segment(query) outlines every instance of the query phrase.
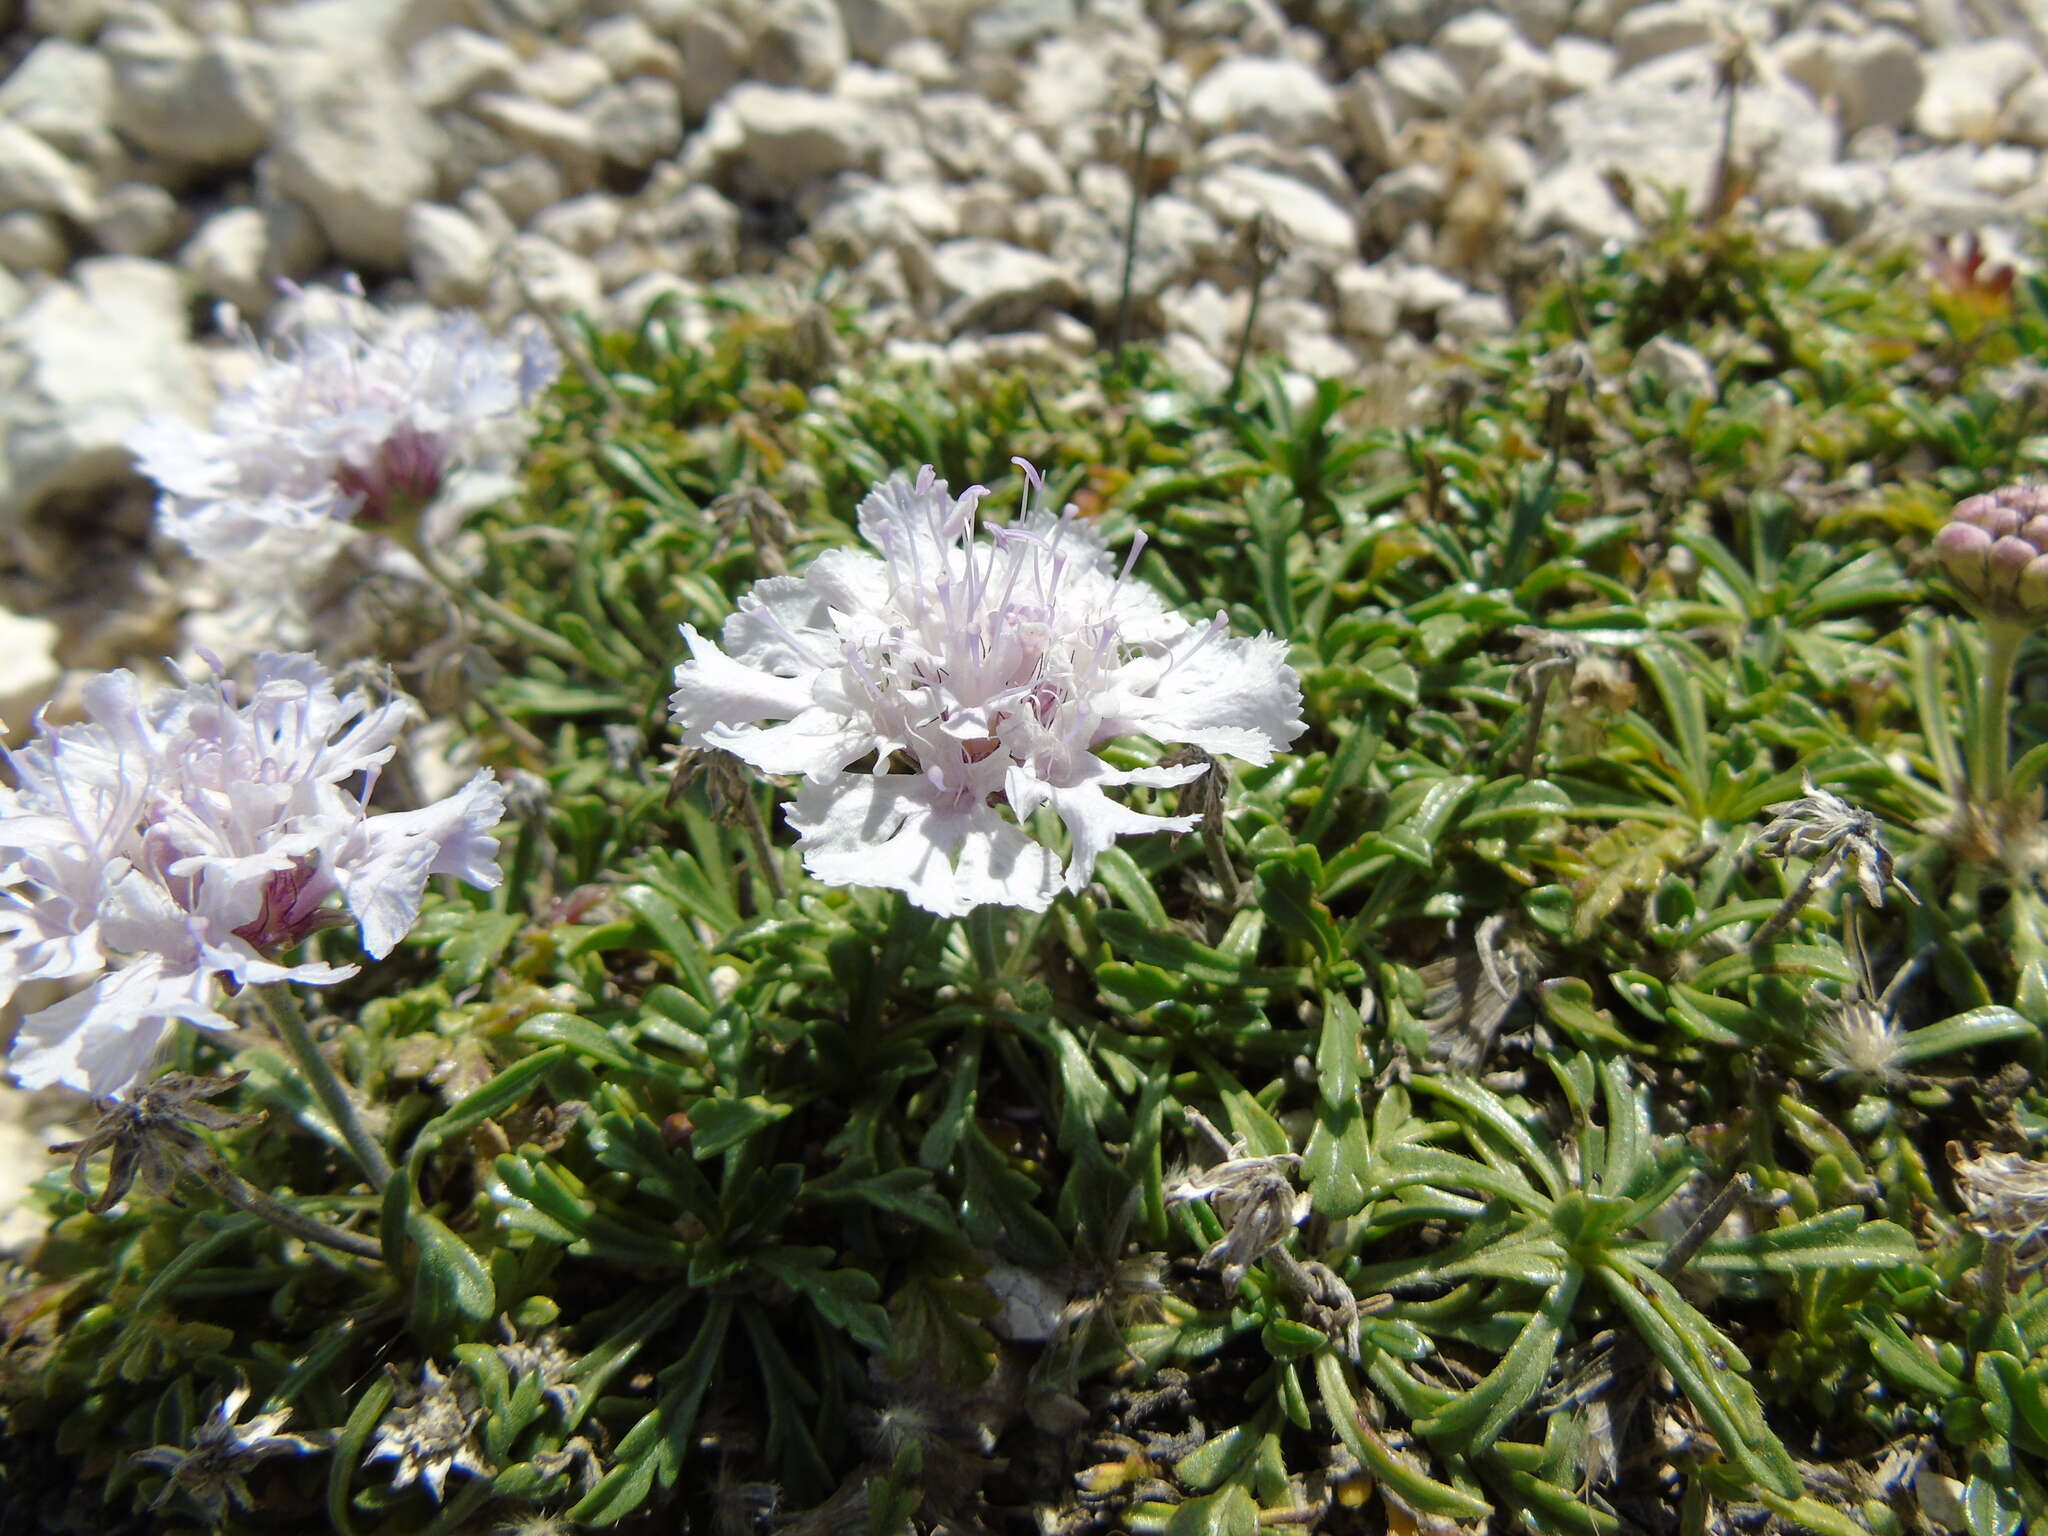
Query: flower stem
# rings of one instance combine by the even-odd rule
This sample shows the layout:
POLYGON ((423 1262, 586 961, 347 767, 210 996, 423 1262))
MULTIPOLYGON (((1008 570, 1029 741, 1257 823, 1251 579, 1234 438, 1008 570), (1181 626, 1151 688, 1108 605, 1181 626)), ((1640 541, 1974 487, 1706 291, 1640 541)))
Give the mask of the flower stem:
POLYGON ((568 665, 587 666, 587 659, 569 642, 468 583, 460 582, 423 538, 405 535, 395 527, 387 530, 455 604, 474 619, 491 622, 539 652, 568 665))
POLYGON ((380 1262, 384 1255, 380 1244, 367 1234, 347 1231, 320 1221, 251 1186, 219 1161, 210 1158, 192 1165, 194 1173, 227 1202, 304 1241, 380 1262))
POLYGON ((1987 809, 2000 806, 2006 797, 2010 754, 2010 698, 2018 656, 2027 632, 2023 626, 1993 621, 1986 623, 1987 647, 1982 699, 1973 746, 1975 755, 1973 797, 1979 806, 1987 809))
POLYGON ((974 908, 965 919, 970 948, 983 981, 992 985, 1003 975, 1000 943, 995 924, 1000 909, 990 904, 974 908))
POLYGON ((373 1188, 380 1193, 392 1178, 393 1168, 382 1147, 364 1126, 350 1092, 321 1055, 288 982, 253 989, 259 994, 276 1030, 344 1139, 373 1188))

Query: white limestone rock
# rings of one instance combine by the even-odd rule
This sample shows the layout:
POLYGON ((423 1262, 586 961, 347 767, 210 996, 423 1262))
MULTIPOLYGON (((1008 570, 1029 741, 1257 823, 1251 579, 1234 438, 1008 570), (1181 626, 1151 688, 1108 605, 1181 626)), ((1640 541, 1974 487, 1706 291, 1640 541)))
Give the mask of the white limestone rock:
POLYGON ((448 307, 466 307, 480 303, 488 290, 496 252, 495 244, 476 220, 462 210, 445 205, 419 201, 408 210, 404 224, 410 270, 424 297, 432 304, 448 307))
POLYGON ((261 152, 277 127, 280 108, 279 62, 275 50, 259 40, 231 35, 197 37, 164 24, 113 27, 98 45, 113 74, 112 122, 121 136, 141 149, 170 160, 209 166, 244 164, 261 152))
POLYGON ((1467 90, 1450 65, 1426 48, 1406 44, 1392 50, 1379 61, 1377 74, 1398 123, 1404 123, 1417 118, 1441 118, 1454 116, 1463 104, 1467 90))
POLYGON ((643 17, 627 13, 597 19, 582 29, 581 46, 602 61, 612 79, 622 82, 643 76, 653 76, 679 84, 686 74, 681 51, 672 43, 659 36, 643 17))
POLYGON ((1899 28, 1884 26, 1841 40, 1834 49, 1831 74, 1845 133, 1873 125, 1901 128, 1912 122, 1926 84, 1921 45, 1899 28))
POLYGON ((37 43, 0 83, 0 118, 26 128, 69 157, 92 164, 107 164, 117 152, 113 137, 114 79, 112 66, 98 50, 52 36, 37 43))
POLYGON ((1639 348, 1630 368, 1631 381, 1645 381, 1667 398, 1703 397, 1710 401, 1718 399, 1718 385, 1712 365, 1699 351, 1666 335, 1659 334, 1652 337, 1639 348))
MULTIPOLYGON (((862 166, 875 148, 868 114, 855 102, 814 92, 747 82, 729 91, 713 116, 722 119, 733 140, 731 159, 739 178, 754 192, 771 197, 789 197, 806 183, 862 166)), ((718 135, 721 125, 707 124, 705 134, 718 135)))
POLYGON ((678 89, 670 80, 643 76, 606 88, 583 107, 582 114, 591 125, 597 144, 607 161, 633 169, 643 169, 674 154, 683 136, 683 113, 678 89))
POLYGON ((1937 141, 1987 142, 1998 137, 2005 102, 2025 83, 2038 77, 2042 66, 2029 46, 2012 38, 1995 38, 1937 49, 1924 57, 1925 83, 1911 121, 1920 133, 1937 141))
POLYGON ((140 419, 155 412, 202 412, 210 396, 207 379, 187 338, 187 299, 180 273, 165 264, 128 257, 96 257, 77 264, 67 281, 45 287, 0 328, 0 529, 18 529, 40 504, 55 496, 98 491, 128 481, 133 473, 124 438, 140 419))
POLYGON ((1611 38, 1617 51, 1620 70, 1625 72, 1644 62, 1685 50, 1712 45, 1717 18, 1721 11, 1721 0, 1662 0, 1629 11, 1615 23, 1611 38))
POLYGON ((752 76, 768 84, 827 91, 850 60, 850 48, 845 26, 835 0, 771 0, 751 50, 752 76))
POLYGON ((604 289, 596 264, 536 234, 524 233, 510 243, 492 283, 492 307, 506 310, 530 308, 561 315, 580 314, 596 317, 603 312, 604 289))
POLYGON ((518 94, 489 92, 476 96, 470 109, 478 119, 514 143, 543 155, 561 169, 569 180, 584 185, 593 179, 601 158, 601 146, 595 126, 588 117, 563 107, 518 94))
POLYGON ((685 114, 690 121, 701 121, 719 99, 745 75, 748 44, 744 33, 736 24, 702 0, 643 0, 641 13, 656 31, 676 46, 682 58, 682 75, 678 83, 685 114))
POLYGON ((838 9, 848 46, 854 58, 873 65, 885 65, 895 50, 919 38, 923 31, 923 20, 913 0, 838 0, 838 9))
POLYGON ((1516 232, 1524 241, 1534 241, 1553 234, 1563 234, 1595 250, 1611 241, 1627 242, 1641 233, 1639 222, 1615 196, 1599 166, 1586 161, 1568 160, 1540 176, 1526 192, 1516 220, 1516 232))
POLYGON ((1525 42, 1514 22, 1497 10, 1474 10, 1461 15, 1446 23, 1430 41, 1430 50, 1451 68, 1467 89, 1474 85, 1517 43, 1525 42))
POLYGON ((81 223, 89 219, 96 201, 91 176, 38 135, 10 121, 0 121, 0 214, 21 211, 46 214, 59 214, 81 223))
POLYGON ((281 282, 306 280, 333 255, 316 221, 304 207, 288 199, 265 194, 256 205, 229 209, 206 220, 180 250, 175 260, 200 294, 229 302, 250 322, 259 322, 282 297, 281 282))
POLYGON ((519 55, 504 41, 471 28, 456 26, 433 32, 412 47, 407 60, 407 88, 417 104, 430 111, 459 103, 480 91, 509 91, 520 68, 519 55))
POLYGON ((44 213, 25 209, 0 215, 0 269, 19 275, 34 273, 60 274, 68 264, 70 255, 69 243, 57 220, 44 213))
POLYGON ((1400 327, 1402 314, 1401 285, 1380 267, 1350 261, 1335 273, 1332 282, 1336 297, 1338 322, 1344 333, 1380 341, 1391 338, 1400 327))
POLYGON ((967 330, 1010 330, 1026 325, 1040 308, 1070 306, 1081 300, 1080 286, 1066 268, 1038 252, 994 240, 965 238, 941 244, 932 251, 932 272, 943 307, 936 322, 943 334, 956 335, 967 330))
POLYGON ((578 104, 611 82, 610 71, 596 54, 582 48, 554 45, 543 48, 519 64, 510 86, 511 93, 549 106, 565 108, 578 104))
POLYGON ((443 140, 437 128, 416 108, 392 72, 364 69, 332 79, 285 100, 273 142, 263 161, 264 178, 277 194, 300 203, 311 213, 334 250, 354 266, 382 271, 399 271, 407 264, 406 213, 414 203, 431 197, 438 181, 435 160, 443 140))
MULTIPOLYGON (((1621 74, 1604 87, 1553 103, 1539 123, 1537 147, 1557 160, 1599 172, 1617 171, 1645 192, 1677 189, 1694 209, 1705 199, 1713 176, 1725 107, 1712 50, 1695 49, 1658 58, 1621 74)), ((1765 76, 1741 88, 1736 114, 1735 156, 1752 174, 1760 193, 1785 185, 1806 167, 1838 159, 1841 138, 1837 126, 1805 89, 1785 78, 1765 76)))
POLYGON ((1346 256, 1357 249, 1357 228, 1352 214, 1319 191, 1287 176, 1240 164, 1222 167, 1203 176, 1197 186, 1196 200, 1227 224, 1246 229, 1261 216, 1270 220, 1281 240, 1314 249, 1346 256))
POLYGON ((1203 138, 1238 132, 1259 133, 1284 144, 1301 145, 1326 142, 1338 132, 1342 120, 1336 93, 1312 67, 1291 59, 1237 56, 1218 63, 1197 81, 1187 103, 1187 117, 1203 138))
POLYGON ((0 607, 0 735, 19 741, 37 712, 55 690, 63 674, 56 653, 61 631, 55 623, 43 617, 17 615, 0 607))
POLYGON ((157 255, 183 237, 191 222, 176 196, 166 188, 149 182, 127 182, 111 188, 99 198, 88 229, 100 249, 112 254, 147 257, 157 255))

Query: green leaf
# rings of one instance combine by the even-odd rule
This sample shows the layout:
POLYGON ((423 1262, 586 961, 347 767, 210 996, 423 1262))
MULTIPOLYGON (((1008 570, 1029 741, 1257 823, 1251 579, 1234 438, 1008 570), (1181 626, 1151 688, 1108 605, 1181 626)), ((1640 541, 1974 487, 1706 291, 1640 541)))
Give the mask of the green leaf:
POLYGON ((427 1319, 445 1318, 448 1308, 474 1322, 488 1321, 496 1311, 495 1293, 488 1271, 480 1257, 436 1216, 416 1206, 406 1215, 406 1231, 419 1256, 419 1265, 415 1280, 415 1304, 427 1319))
POLYGON ((1584 1273, 1574 1267, 1548 1294, 1540 1308, 1531 1315, 1508 1352, 1484 1379, 1427 1420, 1417 1423, 1416 1430, 1425 1436, 1463 1439, 1468 1453, 1482 1452, 1527 1408, 1541 1390, 1574 1305, 1584 1273))
POLYGON ((620 1440, 612 1456, 612 1468, 569 1512, 570 1520, 600 1526, 613 1524, 640 1509, 655 1485, 673 1487, 689 1447, 699 1408, 711 1383, 732 1316, 733 1302, 723 1298, 710 1302, 704 1321, 687 1351, 677 1363, 662 1374, 666 1390, 656 1405, 620 1440))
POLYGON ((742 1098, 706 1098, 690 1104, 686 1110, 695 1129, 690 1145, 693 1155, 700 1159, 720 1154, 785 1118, 792 1112, 792 1105, 774 1103, 758 1095, 742 1098))
POLYGON ((1413 1507, 1426 1513, 1468 1522, 1487 1519, 1494 1511, 1483 1500, 1430 1478, 1405 1457, 1396 1453, 1361 1415, 1339 1359, 1331 1352, 1316 1357, 1316 1375, 1324 1407, 1334 1429, 1359 1463, 1413 1507))
POLYGON ((1186 1500, 1178 1505, 1166 1523, 1164 1536, 1259 1536, 1258 1511, 1250 1495, 1241 1487, 1233 1485, 1218 1492, 1186 1500))

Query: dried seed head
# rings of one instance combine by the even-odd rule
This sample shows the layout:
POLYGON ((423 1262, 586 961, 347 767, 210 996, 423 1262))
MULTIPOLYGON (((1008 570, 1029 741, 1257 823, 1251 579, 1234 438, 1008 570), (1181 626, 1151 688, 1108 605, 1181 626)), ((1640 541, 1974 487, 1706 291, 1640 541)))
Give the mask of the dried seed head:
POLYGON ((162 1506, 179 1491, 216 1527, 225 1521, 228 1501, 245 1510, 255 1507, 244 1478, 260 1461, 283 1454, 305 1454, 324 1447, 333 1437, 323 1434, 305 1436, 279 1433, 292 1414, 289 1408, 254 1416, 246 1423, 235 1422, 251 1392, 245 1380, 225 1394, 207 1419, 192 1432, 189 1447, 159 1445, 134 1455, 134 1462, 166 1474, 167 1481, 152 1507, 162 1506))
POLYGON ((1905 1035, 1888 1009, 1862 996, 1853 996, 1833 1008, 1818 1030, 1815 1047, 1820 1058, 1828 1064, 1828 1076, 1845 1076, 1881 1084, 1890 1082, 1897 1075, 1905 1035))
POLYGON ((528 1377, 539 1381, 542 1398, 555 1402, 564 1415, 573 1413, 578 1400, 578 1388, 567 1378, 580 1359, 566 1348, 558 1331, 551 1328, 543 1329, 522 1341, 508 1318, 500 1318, 506 1341, 494 1347, 514 1378, 515 1386, 528 1377))
POLYGON ((399 1388, 407 1399, 393 1406, 378 1425, 377 1437, 363 1464, 383 1459, 397 1463, 389 1483, 394 1490, 419 1482, 440 1502, 448 1472, 459 1469, 474 1476, 487 1477, 494 1473, 475 1437, 481 1414, 474 1387, 465 1374, 451 1379, 429 1361, 422 1363, 420 1383, 416 1389, 399 1388))
POLYGON ((216 1078, 172 1071, 152 1081, 130 1100, 106 1099, 95 1101, 101 1117, 82 1139, 52 1146, 50 1152, 75 1154, 71 1180, 80 1193, 91 1196, 87 1165, 100 1150, 111 1150, 106 1187, 89 1208, 97 1215, 108 1211, 127 1194, 139 1175, 149 1192, 176 1205, 175 1186, 180 1172, 213 1162, 213 1154, 192 1127, 219 1131, 260 1124, 262 1114, 239 1114, 217 1109, 205 1102, 233 1089, 247 1077, 246 1071, 216 1078))
POLYGON ((1225 1289, 1234 1291, 1250 1266, 1282 1242, 1310 1213, 1310 1196, 1295 1187, 1294 1178, 1302 1159, 1293 1153, 1251 1157, 1242 1138, 1226 1138, 1196 1110, 1186 1110, 1188 1122, 1226 1153, 1223 1160, 1206 1169, 1174 1179, 1165 1192, 1169 1204, 1204 1199, 1225 1229, 1225 1236, 1203 1255, 1203 1266, 1221 1269, 1225 1289))
POLYGON ((2003 1239, 2012 1245, 2014 1264, 2025 1269, 2048 1259, 2048 1164, 2014 1154, 1982 1151, 1966 1159, 1959 1144, 1951 1143, 1948 1150, 1956 1181, 1957 1194, 1968 1213, 1964 1224, 1986 1239, 2003 1239))
POLYGON ((1846 868, 1852 870, 1867 905, 1880 909, 1893 879, 1893 859, 1883 842, 1877 817, 1805 779, 1800 798, 1766 807, 1776 818, 1765 826, 1756 843, 1757 852, 1776 859, 1803 858, 1815 861, 1806 889, 1826 889, 1846 868))

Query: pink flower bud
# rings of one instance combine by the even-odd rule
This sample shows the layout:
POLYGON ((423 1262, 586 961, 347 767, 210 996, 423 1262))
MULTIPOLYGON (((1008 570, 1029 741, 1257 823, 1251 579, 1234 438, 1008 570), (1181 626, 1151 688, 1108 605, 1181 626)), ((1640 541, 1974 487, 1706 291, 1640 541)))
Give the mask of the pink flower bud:
POLYGON ((2010 486, 1963 500, 1933 541, 1933 552, 1966 606, 1984 620, 2035 626, 2048 625, 2048 485, 2010 486))

